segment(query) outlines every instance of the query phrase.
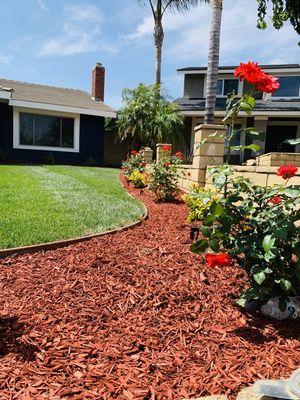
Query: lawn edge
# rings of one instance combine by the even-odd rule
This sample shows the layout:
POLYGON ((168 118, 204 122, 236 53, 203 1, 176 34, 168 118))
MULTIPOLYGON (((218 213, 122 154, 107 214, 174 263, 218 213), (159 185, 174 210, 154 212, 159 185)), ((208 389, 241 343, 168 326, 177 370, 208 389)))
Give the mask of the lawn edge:
POLYGON ((127 190, 123 183, 121 179, 119 179, 122 187, 129 197, 131 197, 137 200, 141 203, 143 209, 143 213, 139 220, 134 222, 131 222, 125 225, 106 231, 94 234, 56 241, 25 246, 23 246, 12 248, 0 250, 0 259, 10 256, 15 256, 28 253, 34 253, 36 252, 53 250, 89 240, 106 235, 111 235, 123 231, 130 229, 141 224, 148 219, 148 210, 144 203, 139 199, 127 190))

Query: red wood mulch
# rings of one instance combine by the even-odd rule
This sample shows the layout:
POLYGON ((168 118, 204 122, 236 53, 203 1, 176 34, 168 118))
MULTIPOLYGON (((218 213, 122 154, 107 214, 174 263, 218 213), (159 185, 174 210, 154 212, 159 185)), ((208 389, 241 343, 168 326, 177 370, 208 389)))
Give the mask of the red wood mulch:
POLYGON ((242 387, 259 378, 276 378, 287 375, 300 365, 300 324, 296 322, 273 322, 244 315, 234 306, 234 300, 244 285, 243 273, 234 268, 210 269, 203 265, 201 258, 189 252, 188 229, 185 204, 155 204, 147 192, 139 196, 149 209, 149 220, 130 230, 49 252, 8 258, 1 261, 0 282, 0 399, 40 400, 77 399, 174 400, 210 394, 228 394, 231 398, 242 387))

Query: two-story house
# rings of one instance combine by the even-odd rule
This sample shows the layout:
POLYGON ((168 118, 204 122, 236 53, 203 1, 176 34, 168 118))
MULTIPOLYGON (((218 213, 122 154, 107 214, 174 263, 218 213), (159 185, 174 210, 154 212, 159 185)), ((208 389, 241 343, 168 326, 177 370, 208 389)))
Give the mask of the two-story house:
MULTIPOLYGON (((261 65, 264 71, 279 78, 280 88, 272 96, 261 92, 256 95, 257 100, 255 109, 251 118, 241 115, 237 122, 237 128, 254 127, 260 131, 266 133, 264 142, 256 142, 261 146, 260 154, 271 152, 300 152, 300 146, 293 146, 283 143, 286 138, 300 138, 300 64, 286 64, 284 65, 261 65)), ((188 144, 192 152, 194 141, 194 127, 202 123, 204 119, 207 67, 188 67, 177 70, 184 75, 184 84, 183 97, 176 100, 182 113, 186 119, 186 134, 188 144)), ((220 123, 225 114, 226 97, 231 93, 242 94, 249 90, 249 84, 234 77, 235 66, 220 66, 217 87, 217 96, 215 116, 215 123, 220 123)), ((253 156, 249 150, 235 156, 235 162, 240 163, 253 156)), ((249 139, 243 133, 236 137, 236 145, 250 144, 249 139)))

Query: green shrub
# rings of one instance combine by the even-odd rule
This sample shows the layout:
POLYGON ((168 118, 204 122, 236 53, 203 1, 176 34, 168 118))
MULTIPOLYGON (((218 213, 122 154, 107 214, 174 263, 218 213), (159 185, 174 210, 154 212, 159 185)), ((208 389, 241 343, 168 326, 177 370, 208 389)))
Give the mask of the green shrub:
POLYGON ((129 180, 129 178, 132 174, 133 172, 137 171, 141 173, 144 173, 146 169, 146 164, 144 160, 141 150, 140 152, 133 150, 132 150, 126 161, 125 160, 122 164, 122 168, 126 179, 129 180))
MULTIPOLYGON (((287 187, 280 185, 273 187, 265 187, 255 186, 243 178, 235 180, 230 177, 232 167, 228 167, 228 169, 218 173, 218 177, 227 172, 227 196, 216 196, 213 192, 204 190, 200 198, 197 193, 189 195, 190 216, 202 219, 202 224, 200 230, 202 238, 191 246, 191 250, 197 253, 210 252, 227 254, 248 274, 250 288, 243 294, 237 304, 244 306, 248 300, 257 300, 265 302, 272 297, 280 297, 281 304, 283 310, 285 306, 285 300, 288 296, 300 295, 300 227, 294 223, 300 219, 300 192, 299 187, 287 187)), ((220 190, 225 188, 215 185, 220 190)))
POLYGON ((128 181, 132 182, 135 188, 142 188, 146 187, 148 180, 148 176, 144 173, 139 172, 141 171, 136 170, 131 173, 132 174, 128 177, 128 181))
POLYGON ((179 192, 178 184, 178 180, 181 175, 178 170, 178 166, 182 164, 182 160, 176 157, 172 157, 169 159, 163 159, 158 162, 153 164, 151 176, 149 186, 149 190, 155 193, 157 200, 164 201, 171 201, 175 199, 179 192))

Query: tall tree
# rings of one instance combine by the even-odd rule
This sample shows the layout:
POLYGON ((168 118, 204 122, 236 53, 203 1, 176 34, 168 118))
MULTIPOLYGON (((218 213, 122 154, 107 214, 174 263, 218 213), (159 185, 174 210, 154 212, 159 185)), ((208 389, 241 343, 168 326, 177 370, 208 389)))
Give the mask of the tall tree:
POLYGON ((284 22, 289 20, 291 24, 297 33, 300 34, 300 0, 257 0, 258 4, 258 26, 260 29, 264 29, 267 27, 266 18, 269 2, 272 6, 272 23, 275 28, 278 29, 282 28, 284 22))
POLYGON ((156 84, 160 85, 161 83, 162 50, 164 38, 163 19, 164 15, 168 10, 172 12, 177 12, 188 11, 192 7, 196 6, 202 2, 209 2, 209 0, 138 0, 142 4, 149 3, 153 17, 154 21, 154 41, 156 52, 156 84))
POLYGON ((222 17, 222 0, 210 0, 211 10, 210 28, 209 39, 209 48, 208 61, 207 76, 206 95, 205 112, 204 123, 209 124, 213 123, 216 102, 217 88, 217 84, 219 64, 220 42, 221 23, 222 17))

